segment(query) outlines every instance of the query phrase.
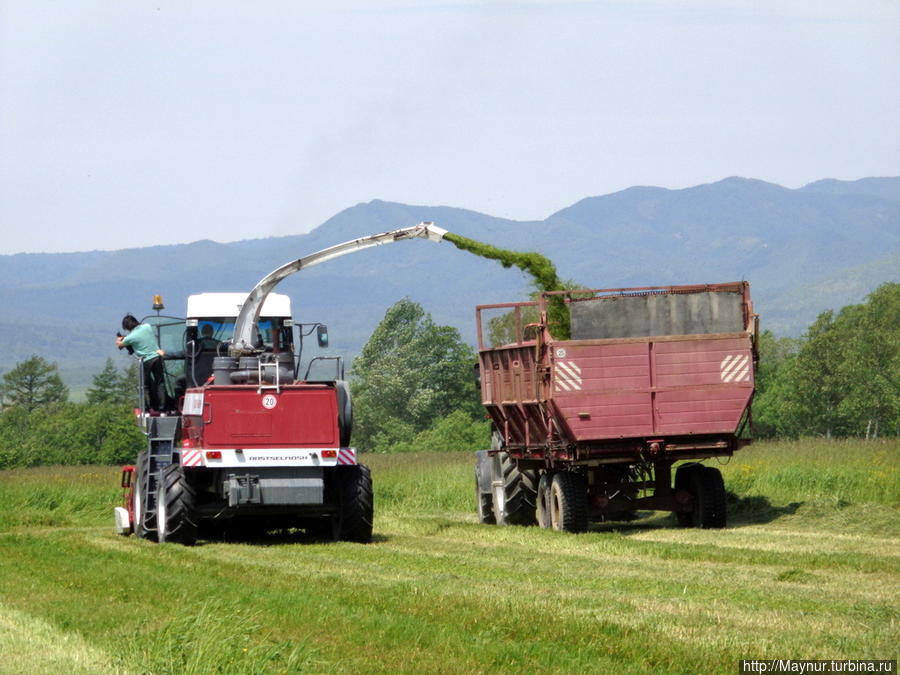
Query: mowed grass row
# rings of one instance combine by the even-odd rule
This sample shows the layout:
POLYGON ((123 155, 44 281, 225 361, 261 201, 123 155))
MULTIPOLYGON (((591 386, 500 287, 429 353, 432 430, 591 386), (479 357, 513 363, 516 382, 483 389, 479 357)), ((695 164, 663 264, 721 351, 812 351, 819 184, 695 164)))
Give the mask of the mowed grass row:
POLYGON ((734 672, 739 658, 897 658, 900 629, 900 442, 807 442, 759 444, 738 454, 722 469, 731 493, 732 526, 722 531, 677 530, 668 515, 650 514, 635 523, 603 523, 583 535, 477 525, 474 514, 472 457, 468 454, 368 456, 376 487, 376 541, 370 545, 312 543, 300 536, 281 536, 250 543, 204 542, 197 547, 161 546, 112 534, 111 507, 120 500, 117 469, 90 467, 0 472, 0 672, 476 672, 734 672))

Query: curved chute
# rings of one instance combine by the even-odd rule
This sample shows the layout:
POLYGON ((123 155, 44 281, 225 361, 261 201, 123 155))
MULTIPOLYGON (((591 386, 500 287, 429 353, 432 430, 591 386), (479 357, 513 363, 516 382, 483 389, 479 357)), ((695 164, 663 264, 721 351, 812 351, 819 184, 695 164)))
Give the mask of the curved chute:
POLYGON ((253 331, 259 319, 260 312, 265 299, 278 283, 288 276, 301 270, 344 255, 369 248, 409 239, 421 238, 440 243, 447 231, 429 222, 423 222, 414 226, 367 236, 332 246, 283 265, 261 279, 251 291, 243 304, 235 323, 234 337, 229 353, 234 356, 253 351, 253 331))

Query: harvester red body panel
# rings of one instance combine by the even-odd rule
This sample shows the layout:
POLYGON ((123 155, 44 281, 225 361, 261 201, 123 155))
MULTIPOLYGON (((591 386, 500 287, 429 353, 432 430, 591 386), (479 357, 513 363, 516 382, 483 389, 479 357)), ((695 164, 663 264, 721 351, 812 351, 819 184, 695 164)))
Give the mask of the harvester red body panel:
POLYGON ((201 397, 200 405, 183 416, 184 435, 194 447, 206 449, 291 448, 338 448, 340 444, 336 393, 333 387, 315 384, 293 384, 280 386, 280 391, 260 390, 254 385, 209 386, 201 389, 189 390, 185 400, 196 400, 190 397, 201 397))

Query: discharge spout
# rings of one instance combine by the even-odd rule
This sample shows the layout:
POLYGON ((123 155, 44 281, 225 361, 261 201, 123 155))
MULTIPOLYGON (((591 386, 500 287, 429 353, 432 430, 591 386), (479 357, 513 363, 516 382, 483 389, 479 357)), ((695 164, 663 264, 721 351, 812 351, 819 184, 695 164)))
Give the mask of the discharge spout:
POLYGON ((236 320, 233 342, 229 350, 231 357, 253 352, 253 334, 265 298, 284 278, 302 270, 347 254, 373 247, 410 239, 420 238, 439 243, 448 232, 431 222, 423 222, 414 226, 366 236, 329 247, 281 266, 261 279, 251 291, 243 304, 236 320))

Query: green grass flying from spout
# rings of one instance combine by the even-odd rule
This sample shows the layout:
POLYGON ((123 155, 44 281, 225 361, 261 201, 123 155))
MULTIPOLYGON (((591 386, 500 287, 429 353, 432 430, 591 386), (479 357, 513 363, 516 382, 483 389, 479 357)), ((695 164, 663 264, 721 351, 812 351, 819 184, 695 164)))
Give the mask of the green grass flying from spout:
MULTIPOLYGON (((558 291, 565 290, 565 286, 559 278, 554 264, 545 256, 536 252, 517 252, 503 249, 448 232, 444 237, 458 248, 482 257, 499 261, 506 269, 515 266, 531 275, 535 285, 540 291, 558 291)), ((570 335, 569 314, 562 296, 551 296, 548 306, 548 320, 551 332, 557 339, 568 339, 570 335)))

